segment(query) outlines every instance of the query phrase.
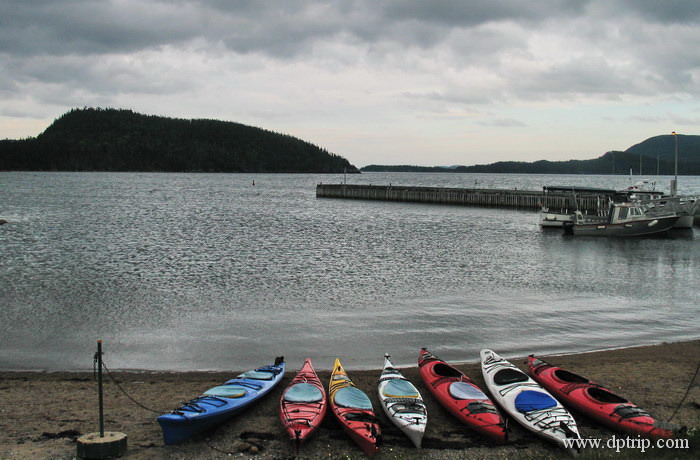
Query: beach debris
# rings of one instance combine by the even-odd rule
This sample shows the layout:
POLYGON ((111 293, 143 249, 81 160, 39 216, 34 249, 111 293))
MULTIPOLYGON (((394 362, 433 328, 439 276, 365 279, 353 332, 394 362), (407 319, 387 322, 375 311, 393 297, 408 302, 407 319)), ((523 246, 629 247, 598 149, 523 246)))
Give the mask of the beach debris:
POLYGON ((53 439, 68 438, 74 442, 82 435, 79 431, 70 429, 54 433, 50 432, 42 432, 41 436, 40 436, 39 440, 48 439, 53 439))
POLYGON ((264 450, 264 440, 275 439, 275 435, 271 433, 253 432, 244 432, 240 434, 241 441, 238 441, 235 445, 235 449, 241 452, 246 452, 252 454, 256 454, 264 450))

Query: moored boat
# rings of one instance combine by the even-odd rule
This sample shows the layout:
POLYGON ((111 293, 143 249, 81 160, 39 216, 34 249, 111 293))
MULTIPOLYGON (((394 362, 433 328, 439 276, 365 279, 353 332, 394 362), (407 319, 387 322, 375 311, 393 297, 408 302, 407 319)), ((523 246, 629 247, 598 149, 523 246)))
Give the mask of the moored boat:
POLYGON ((284 391, 280 399, 280 408, 279 417, 289 436, 298 451, 302 444, 320 425, 326 413, 327 407, 326 392, 313 366, 310 358, 306 358, 302 367, 290 384, 284 391))
POLYGON ((499 405, 513 418, 527 429, 567 449, 572 447, 566 444, 567 440, 580 438, 575 420, 565 408, 543 388, 526 374, 491 350, 483 349, 480 354, 483 377, 487 387, 499 405))
POLYGON ((467 376, 460 371, 439 358, 425 348, 422 348, 418 359, 419 372, 425 385, 442 406, 461 422, 470 428, 497 443, 503 443, 507 439, 504 419, 486 394, 467 376))
POLYGON ((629 203, 612 203, 607 216, 585 216, 579 212, 575 212, 573 222, 563 224, 565 232, 582 236, 599 236, 632 237, 656 235, 667 232, 672 227, 680 217, 675 213, 656 215, 646 215, 644 210, 639 204, 629 203))
POLYGON ((192 436, 222 423, 249 406, 271 391, 281 380, 284 374, 285 364, 283 357, 278 357, 273 364, 251 370, 206 391, 200 396, 185 403, 170 413, 162 415, 157 418, 162 430, 165 444, 169 445, 185 441, 192 436))
POLYGON ((416 447, 420 448, 427 422, 427 409, 417 388, 409 381, 394 367, 389 355, 385 353, 384 367, 379 379, 378 388, 379 397, 383 409, 387 416, 413 443, 416 447))
POLYGON ((345 431, 356 444, 369 456, 373 456, 378 452, 381 441, 381 429, 369 398, 365 393, 354 385, 342 366, 340 360, 336 359, 331 375, 328 391, 331 409, 345 431))
POLYGON ((634 436, 636 435, 653 438, 671 438, 682 427, 658 420, 635 404, 586 378, 552 365, 530 355, 527 362, 532 377, 565 404, 585 415, 608 427, 634 436))

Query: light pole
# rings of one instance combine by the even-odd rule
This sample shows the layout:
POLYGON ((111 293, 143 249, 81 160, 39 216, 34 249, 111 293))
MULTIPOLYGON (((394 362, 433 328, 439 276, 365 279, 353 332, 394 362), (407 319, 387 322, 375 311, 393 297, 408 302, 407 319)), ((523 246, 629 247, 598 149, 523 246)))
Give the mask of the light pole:
POLYGON ((674 132, 673 130, 672 135, 674 137, 675 149, 675 163, 674 178, 671 189, 671 195, 676 197, 677 193, 677 178, 678 172, 677 168, 678 162, 678 154, 677 139, 677 135, 675 131, 674 132))

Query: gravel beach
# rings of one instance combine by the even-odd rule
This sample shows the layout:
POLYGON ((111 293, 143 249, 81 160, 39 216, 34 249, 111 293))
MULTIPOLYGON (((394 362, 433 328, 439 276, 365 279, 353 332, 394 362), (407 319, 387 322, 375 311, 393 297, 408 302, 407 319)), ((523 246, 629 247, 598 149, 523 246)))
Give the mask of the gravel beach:
MULTIPOLYGON (((302 363, 288 363, 288 372, 280 385, 261 402, 217 428, 180 445, 165 446, 155 418, 216 385, 235 376, 237 372, 183 372, 113 371, 104 377, 105 430, 127 433, 128 449, 125 459, 295 458, 295 452, 278 419, 278 407, 280 395, 302 363)), ((76 457, 76 437, 98 431, 97 385, 91 372, 22 372, 2 371, 0 375, 0 459, 71 459, 76 457)), ((656 417, 692 428, 700 426, 700 377, 694 377, 700 358, 700 340, 568 355, 542 356, 547 361, 596 381, 648 411, 656 417)), ((421 382, 417 367, 402 369, 402 373, 418 387, 426 401, 429 419, 422 450, 417 450, 384 415, 377 400, 376 387, 380 370, 347 371, 353 381, 370 395, 383 428, 384 444, 376 458, 438 459, 465 458, 560 458, 565 452, 511 423, 510 441, 504 446, 493 446, 461 425, 440 407, 421 382)), ((362 452, 348 438, 329 412, 319 431, 304 445, 299 458, 363 458, 362 452)), ((621 436, 574 412, 583 437, 607 440, 621 436)), ((650 453, 652 457, 691 458, 700 454, 697 435, 690 438, 689 449, 661 448, 650 453)), ((456 365, 483 388, 484 382, 477 362, 456 365)), ((583 452, 585 458, 622 458, 615 448, 583 452)), ((329 379, 329 369, 317 369, 322 382, 329 379)), ((526 370, 523 357, 510 360, 521 369, 526 370)), ((629 458, 635 458, 640 450, 628 449, 629 458)))

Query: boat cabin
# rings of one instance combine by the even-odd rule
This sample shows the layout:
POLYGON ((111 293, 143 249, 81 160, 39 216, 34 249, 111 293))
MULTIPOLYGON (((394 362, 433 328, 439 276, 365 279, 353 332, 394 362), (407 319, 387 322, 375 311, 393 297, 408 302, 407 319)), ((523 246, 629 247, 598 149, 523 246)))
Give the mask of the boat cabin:
POLYGON ((609 216, 609 223, 621 223, 639 220, 646 217, 642 207, 629 203, 620 203, 618 204, 613 204, 609 216))

